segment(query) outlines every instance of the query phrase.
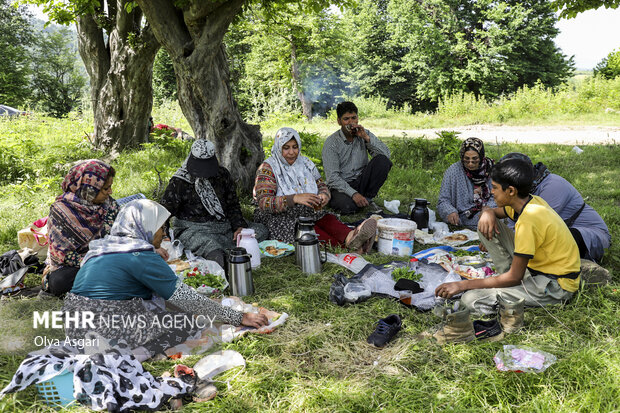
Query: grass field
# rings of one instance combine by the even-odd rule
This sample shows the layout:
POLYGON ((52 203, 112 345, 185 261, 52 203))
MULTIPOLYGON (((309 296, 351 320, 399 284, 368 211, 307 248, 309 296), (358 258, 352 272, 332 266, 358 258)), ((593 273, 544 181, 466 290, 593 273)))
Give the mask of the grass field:
MULTIPOLYGON (((620 145, 588 146, 580 156, 561 145, 504 145, 487 147, 487 153, 495 159, 513 150, 528 153, 534 162, 543 161, 552 171, 566 177, 604 218, 613 236, 613 245, 606 254, 602 264, 613 272, 614 284, 601 288, 580 290, 568 305, 526 310, 526 329, 499 342, 440 346, 431 342, 415 342, 412 337, 439 321, 431 314, 414 311, 388 299, 374 298, 354 306, 337 307, 327 300, 333 274, 343 269, 328 263, 320 275, 302 275, 294 264, 294 257, 263 261, 261 268, 255 271, 256 294, 249 300, 291 316, 282 329, 268 336, 247 336, 223 347, 239 351, 246 359, 248 368, 223 374, 218 385, 219 395, 211 402, 187 405, 183 411, 205 412, 294 411, 390 412, 405 411, 604 412, 619 411, 620 389, 620 282, 620 145), (492 359, 504 343, 528 345, 558 355, 558 362, 541 375, 497 372, 492 359), (397 313, 403 318, 404 328, 385 350, 372 349, 365 343, 378 318, 397 313)), ((91 129, 89 121, 77 118, 62 121, 35 117, 0 123, 0 252, 16 248, 16 231, 47 213, 50 204, 59 192, 59 185, 71 162, 104 154, 93 154, 83 132, 91 129)), ((435 206, 443 172, 456 158, 457 141, 449 133, 439 140, 389 138, 394 167, 378 199, 401 199, 403 213, 415 197, 425 197, 435 206)), ((189 147, 187 143, 158 141, 139 150, 123 152, 113 163, 117 171, 113 196, 120 197, 140 192, 152 197, 161 191, 155 165, 165 182, 181 163, 189 147)), ((32 323, 30 303, 3 300, 0 305, 0 329, 3 342, 21 333, 20 323, 32 323)), ((38 401, 33 388, 1 399, 0 412, 52 411, 38 401)), ((23 357, 4 354, 0 357, 0 387, 6 386, 23 357)), ((319 160, 323 134, 304 134, 304 153, 319 160)), ((183 127, 184 120, 174 108, 160 108, 155 121, 183 127)), ((155 374, 171 371, 175 361, 145 363, 146 368, 155 374)), ((385 263, 393 259, 377 253, 367 257, 374 263, 385 263)), ((27 282, 32 286, 38 283, 37 275, 28 275, 27 282)), ((246 196, 243 211, 250 215, 252 209, 246 196)), ((49 308, 60 308, 61 301, 50 301, 49 308)), ((190 365, 199 359, 194 357, 184 362, 190 365)))

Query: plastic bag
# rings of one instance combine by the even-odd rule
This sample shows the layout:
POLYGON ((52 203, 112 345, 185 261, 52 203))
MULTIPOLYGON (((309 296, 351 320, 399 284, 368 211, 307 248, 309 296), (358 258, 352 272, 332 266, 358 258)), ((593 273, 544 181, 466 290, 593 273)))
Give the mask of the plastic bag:
POLYGON ((501 371, 528 372, 542 372, 557 361, 557 357, 547 352, 524 346, 504 345, 502 350, 498 351, 494 358, 497 369, 501 371))
MULTIPOLYGON (((202 273, 208 273, 213 274, 219 277, 223 280, 224 285, 221 290, 225 290, 229 285, 228 281, 226 278, 224 270, 217 262, 208 260, 202 257, 196 257, 191 251, 187 250, 185 252, 189 263, 191 268, 197 267, 202 273)), ((215 289, 208 286, 203 286, 195 288, 197 292, 207 294, 211 294, 215 289)), ((184 274, 182 277, 184 278, 184 274)))
POLYGON ((393 200, 391 201, 384 201, 384 207, 389 211, 394 214, 395 214, 399 213, 400 201, 401 200, 393 200))
POLYGON ((168 261, 176 260, 182 257, 183 253, 183 246, 181 242, 177 239, 176 241, 174 238, 174 234, 172 229, 170 229, 170 241, 166 240, 161 242, 161 248, 164 248, 168 252, 169 256, 168 261))

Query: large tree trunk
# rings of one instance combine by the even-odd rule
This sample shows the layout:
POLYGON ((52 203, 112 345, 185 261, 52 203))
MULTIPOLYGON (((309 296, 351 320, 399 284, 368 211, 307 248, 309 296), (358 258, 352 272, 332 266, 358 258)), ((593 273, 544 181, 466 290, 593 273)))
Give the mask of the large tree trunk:
POLYGON ((141 27, 142 14, 137 7, 129 14, 125 9, 126 0, 118 0, 108 2, 108 11, 109 19, 105 21, 98 15, 99 22, 93 15, 83 15, 77 17, 78 48, 90 78, 91 94, 94 116, 94 142, 97 147, 114 150, 135 146, 148 140, 148 127, 152 106, 152 67, 159 45, 149 26, 141 27), (107 43, 104 37, 104 31, 108 34, 107 43))
POLYGON ((295 43, 295 39, 291 37, 288 39, 291 47, 291 68, 292 82, 294 90, 297 96, 301 103, 302 107, 302 113, 308 121, 312 120, 313 115, 312 112, 312 101, 308 97, 303 90, 302 84, 301 77, 299 73, 299 66, 297 58, 297 51, 295 43))
POLYGON ((264 158, 259 127, 245 123, 241 118, 233 99, 229 81, 228 65, 222 41, 225 33, 232 20, 241 10, 244 0, 231 0, 219 2, 203 1, 194 2, 183 9, 176 8, 171 0, 138 0, 138 4, 144 12, 158 40, 168 52, 172 60, 177 80, 178 99, 184 114, 191 126, 196 138, 214 141, 219 162, 228 169, 243 189, 248 190, 253 186, 256 169, 264 158))

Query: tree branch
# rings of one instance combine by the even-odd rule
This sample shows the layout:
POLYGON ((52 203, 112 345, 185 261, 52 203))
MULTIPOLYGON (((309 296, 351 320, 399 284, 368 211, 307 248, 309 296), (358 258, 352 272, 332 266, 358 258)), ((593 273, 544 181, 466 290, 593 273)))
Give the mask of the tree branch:
MULTIPOLYGON (((241 9, 246 0, 229 0, 223 3, 210 14, 208 20, 208 24, 205 24, 199 39, 194 39, 195 46, 204 50, 213 49, 213 45, 218 45, 222 42, 227 29, 241 9)), ((215 48, 213 51, 216 52, 215 48)))
POLYGON ((165 48, 174 60, 173 52, 178 57, 182 57, 187 44, 191 43, 192 39, 188 31, 182 15, 181 11, 174 6, 172 1, 166 0, 136 0, 147 19, 157 39, 165 48))

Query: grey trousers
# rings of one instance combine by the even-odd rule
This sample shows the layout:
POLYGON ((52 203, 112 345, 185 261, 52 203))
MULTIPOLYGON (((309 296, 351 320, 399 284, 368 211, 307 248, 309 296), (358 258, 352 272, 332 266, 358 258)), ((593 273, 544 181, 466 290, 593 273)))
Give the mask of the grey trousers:
MULTIPOLYGON (((174 220, 174 230, 175 238, 179 239, 185 248, 190 250, 196 255, 206 258, 209 253, 220 248, 224 250, 235 247, 236 243, 233 239, 233 232, 229 221, 214 221, 203 223, 198 223, 177 219, 174 220)), ((268 235, 268 229, 263 225, 258 223, 250 222, 248 227, 255 230, 257 242, 260 242, 267 239, 268 235)))
MULTIPOLYGON (((517 301, 523 298, 525 306, 535 307, 561 303, 567 301, 572 297, 573 293, 563 290, 556 280, 542 275, 532 276, 527 269, 520 285, 503 288, 491 288, 470 290, 464 293, 461 299, 461 303, 470 309, 473 314, 495 314, 498 310, 498 295, 508 301, 517 301)), ((498 221, 499 232, 490 241, 478 230, 479 238, 491 256, 498 274, 506 272, 510 267, 514 253, 514 232, 502 221, 498 221)))

